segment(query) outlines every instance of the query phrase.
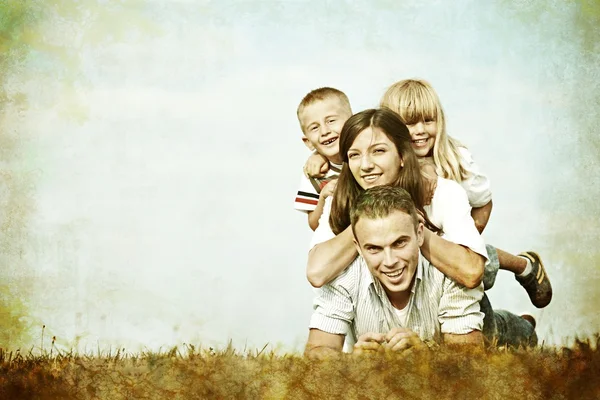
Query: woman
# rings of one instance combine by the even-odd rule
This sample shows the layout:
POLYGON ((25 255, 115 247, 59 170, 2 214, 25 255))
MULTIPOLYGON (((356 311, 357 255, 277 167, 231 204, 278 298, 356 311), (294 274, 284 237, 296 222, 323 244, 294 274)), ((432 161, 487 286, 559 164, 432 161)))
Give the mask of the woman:
POLYGON ((372 109, 356 114, 346 122, 340 136, 340 154, 344 162, 334 194, 326 204, 319 226, 313 238, 313 246, 308 256, 307 277, 313 286, 318 287, 330 281, 342 272, 357 255, 352 239, 349 215, 350 208, 361 191, 370 187, 389 184, 401 186, 410 193, 417 208, 424 217, 426 228, 425 240, 421 250, 422 254, 443 273, 468 288, 477 287, 481 281, 487 256, 484 243, 477 231, 468 210, 468 203, 463 202, 464 191, 457 186, 449 195, 458 196, 458 201, 449 202, 446 196, 447 203, 463 205, 463 209, 447 210, 446 215, 459 222, 451 226, 461 226, 460 234, 452 232, 458 243, 464 246, 458 249, 437 234, 446 227, 430 222, 431 204, 427 213, 427 197, 431 198, 431 188, 424 185, 417 158, 412 148, 409 131, 396 114, 388 109, 372 109))

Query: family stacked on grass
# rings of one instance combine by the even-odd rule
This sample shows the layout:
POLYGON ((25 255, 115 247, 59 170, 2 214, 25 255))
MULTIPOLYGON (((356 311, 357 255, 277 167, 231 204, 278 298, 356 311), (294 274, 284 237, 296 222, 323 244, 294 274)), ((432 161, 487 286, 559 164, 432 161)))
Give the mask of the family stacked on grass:
POLYGON ((446 133, 444 114, 437 94, 427 82, 420 80, 405 80, 393 84, 383 96, 378 109, 369 109, 353 115, 347 96, 339 90, 326 87, 311 91, 300 102, 297 112, 305 144, 314 152, 305 164, 303 177, 295 200, 295 208, 307 213, 309 226, 315 230, 308 255, 307 278, 316 289, 306 354, 315 356, 342 351, 346 335, 354 343, 353 352, 389 350, 402 351, 413 347, 436 346, 441 343, 461 343, 536 346, 535 318, 529 315, 518 316, 503 310, 493 310, 484 291, 492 287, 499 269, 511 272, 527 292, 533 304, 540 309, 548 305, 552 296, 552 289, 541 259, 535 252, 527 251, 516 256, 484 243, 481 233, 486 226, 492 209, 492 199, 489 180, 474 161, 468 149, 446 133))

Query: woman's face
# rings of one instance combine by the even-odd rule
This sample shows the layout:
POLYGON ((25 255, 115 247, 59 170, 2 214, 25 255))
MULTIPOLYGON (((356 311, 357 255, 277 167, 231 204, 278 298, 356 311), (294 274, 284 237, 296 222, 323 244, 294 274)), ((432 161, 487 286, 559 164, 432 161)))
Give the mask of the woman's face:
POLYGON ((372 127, 368 127, 357 136, 347 153, 349 167, 357 183, 364 189, 382 185, 390 184, 396 181, 403 166, 403 162, 393 142, 389 139, 385 133, 378 128, 372 127))

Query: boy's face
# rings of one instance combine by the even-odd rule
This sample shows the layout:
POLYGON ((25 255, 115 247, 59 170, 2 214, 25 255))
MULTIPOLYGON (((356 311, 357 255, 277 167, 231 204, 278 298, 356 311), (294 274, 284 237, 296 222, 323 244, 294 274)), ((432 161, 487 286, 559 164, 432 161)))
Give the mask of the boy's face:
POLYGON ((346 120, 350 118, 351 114, 347 107, 344 107, 341 101, 335 97, 328 97, 328 98, 314 102, 303 109, 299 115, 300 122, 304 135, 303 140, 309 149, 316 151, 330 160, 336 163, 341 163, 341 159, 339 153, 339 139, 340 133, 346 120))
POLYGON ((419 249, 423 242, 423 226, 420 222, 416 228, 411 216, 401 211, 394 211, 386 217, 371 219, 363 216, 357 221, 354 227, 355 237, 354 241, 355 245, 365 261, 370 271, 381 283, 390 298, 410 291, 417 267, 419 255, 419 249))

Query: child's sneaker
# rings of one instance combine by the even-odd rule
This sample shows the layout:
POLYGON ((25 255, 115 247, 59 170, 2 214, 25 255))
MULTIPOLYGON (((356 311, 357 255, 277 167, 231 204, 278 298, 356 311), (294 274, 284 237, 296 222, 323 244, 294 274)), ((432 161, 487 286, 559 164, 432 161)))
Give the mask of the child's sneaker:
POLYGON ((552 288, 547 273, 544 268, 543 264, 538 254, 532 251, 527 251, 517 255, 526 258, 531 262, 532 270, 527 276, 522 277, 515 275, 516 280, 524 287, 528 294, 533 305, 538 308, 542 308, 546 306, 550 303, 552 296, 552 288))

